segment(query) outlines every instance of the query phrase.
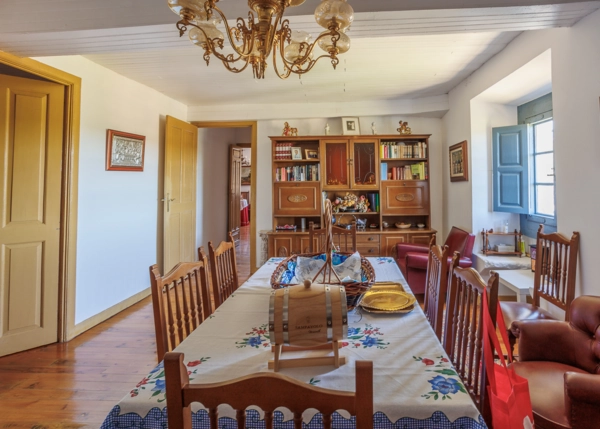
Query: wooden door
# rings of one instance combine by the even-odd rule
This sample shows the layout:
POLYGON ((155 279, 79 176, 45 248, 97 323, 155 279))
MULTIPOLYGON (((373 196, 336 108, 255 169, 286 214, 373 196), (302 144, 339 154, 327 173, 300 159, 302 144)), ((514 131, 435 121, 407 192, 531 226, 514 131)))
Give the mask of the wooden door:
POLYGON ((52 343, 58 341, 58 295, 61 204, 61 177, 63 140, 64 87, 57 84, 2 75, 0 81, 0 188, 2 192, 0 222, 0 356, 52 343))
POLYGON ((241 208, 240 204, 241 194, 241 164, 243 149, 232 145, 230 148, 229 176, 228 215, 228 233, 232 234, 236 247, 239 243, 240 225, 240 212, 241 208))
POLYGON ((382 181, 381 199, 382 203, 381 212, 387 215, 395 214, 400 215, 429 215, 429 186, 428 181, 414 180, 404 180, 400 181, 382 181))
POLYGON ((196 260, 196 182, 197 160, 197 127, 167 115, 165 141, 164 190, 163 206, 164 220, 164 250, 163 273, 166 273, 179 262, 190 262, 196 260))
POLYGON ((345 188, 350 186, 349 175, 349 169, 350 157, 348 151, 349 140, 325 140, 321 146, 320 160, 322 160, 321 169, 322 181, 324 190, 345 188))
POLYGON ((361 140, 351 140, 350 153, 352 157, 350 167, 350 178, 351 188, 365 190, 379 190, 379 145, 377 139, 363 139, 361 140))

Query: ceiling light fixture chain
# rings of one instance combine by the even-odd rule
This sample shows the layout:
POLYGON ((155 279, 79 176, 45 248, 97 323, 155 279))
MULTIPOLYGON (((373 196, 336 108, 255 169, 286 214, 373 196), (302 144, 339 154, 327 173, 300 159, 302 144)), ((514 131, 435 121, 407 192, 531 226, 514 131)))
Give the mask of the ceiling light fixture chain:
POLYGON ((282 79, 289 77, 292 73, 300 75, 309 72, 320 58, 330 58, 334 70, 339 63, 338 55, 347 52, 350 47, 350 39, 345 33, 353 20, 353 10, 346 0, 322 0, 315 10, 315 18, 318 24, 326 29, 311 44, 311 36, 304 31, 292 30, 289 25, 289 20, 283 18, 286 8, 301 5, 306 0, 248 0, 249 11, 247 23, 243 18, 237 18, 235 26, 230 27, 224 14, 217 5, 219 0, 167 0, 169 6, 181 19, 176 25, 181 36, 187 32, 191 41, 205 51, 203 57, 208 65, 213 55, 222 62, 227 70, 238 74, 251 64, 255 79, 264 79, 267 66, 268 56, 272 54, 275 73, 282 79), (326 53, 313 59, 314 49, 317 45, 326 53), (234 53, 224 53, 223 49, 232 49, 234 53), (225 32, 230 46, 225 47, 225 32), (223 32, 216 27, 221 24, 225 27, 223 32))

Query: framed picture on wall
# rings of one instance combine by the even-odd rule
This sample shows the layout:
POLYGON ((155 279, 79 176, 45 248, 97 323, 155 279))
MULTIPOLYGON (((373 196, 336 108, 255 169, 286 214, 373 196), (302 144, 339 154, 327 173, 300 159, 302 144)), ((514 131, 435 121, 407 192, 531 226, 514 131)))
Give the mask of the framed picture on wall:
POLYGON ((109 129, 107 131, 106 154, 106 170, 125 171, 143 171, 144 163, 145 136, 138 135, 109 129))
POLYGON ((342 117, 342 135, 359 135, 360 131, 359 118, 355 117, 342 117))
POLYGON ((249 166, 245 166, 241 167, 241 185, 251 185, 251 167, 249 166))
POLYGON ((465 141, 453 145, 449 147, 450 178, 451 182, 462 181, 468 181, 468 147, 466 139, 465 141))

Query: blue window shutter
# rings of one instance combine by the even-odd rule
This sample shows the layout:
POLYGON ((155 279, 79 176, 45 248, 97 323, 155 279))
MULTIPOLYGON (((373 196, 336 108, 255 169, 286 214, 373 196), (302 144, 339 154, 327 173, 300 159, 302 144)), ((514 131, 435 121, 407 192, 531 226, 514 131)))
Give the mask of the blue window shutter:
POLYGON ((493 153, 493 210, 500 212, 529 213, 529 180, 528 175, 529 171, 528 164, 529 155, 527 125, 492 128, 493 141, 492 145, 493 153))

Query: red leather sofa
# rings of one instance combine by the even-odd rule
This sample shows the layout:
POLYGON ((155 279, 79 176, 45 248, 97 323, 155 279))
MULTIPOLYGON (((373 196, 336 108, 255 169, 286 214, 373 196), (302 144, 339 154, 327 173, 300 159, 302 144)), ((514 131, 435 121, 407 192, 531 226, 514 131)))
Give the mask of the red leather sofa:
MULTIPOLYGON (((397 262, 403 275, 407 281, 413 293, 418 294, 423 294, 425 290, 426 277, 429 249, 428 245, 399 243, 397 246, 397 262)), ((452 256, 456 250, 462 255, 458 266, 466 268, 471 267, 472 263, 471 257, 475 240, 475 235, 456 227, 452 227, 444 245, 449 247, 448 265, 450 267, 452 256)))
POLYGON ((581 296, 572 301, 569 311, 570 317, 568 322, 544 319, 516 321, 512 323, 511 330, 519 339, 518 345, 519 361, 512 364, 516 373, 528 379, 531 399, 536 429, 591 429, 600 427, 600 296, 581 296))

